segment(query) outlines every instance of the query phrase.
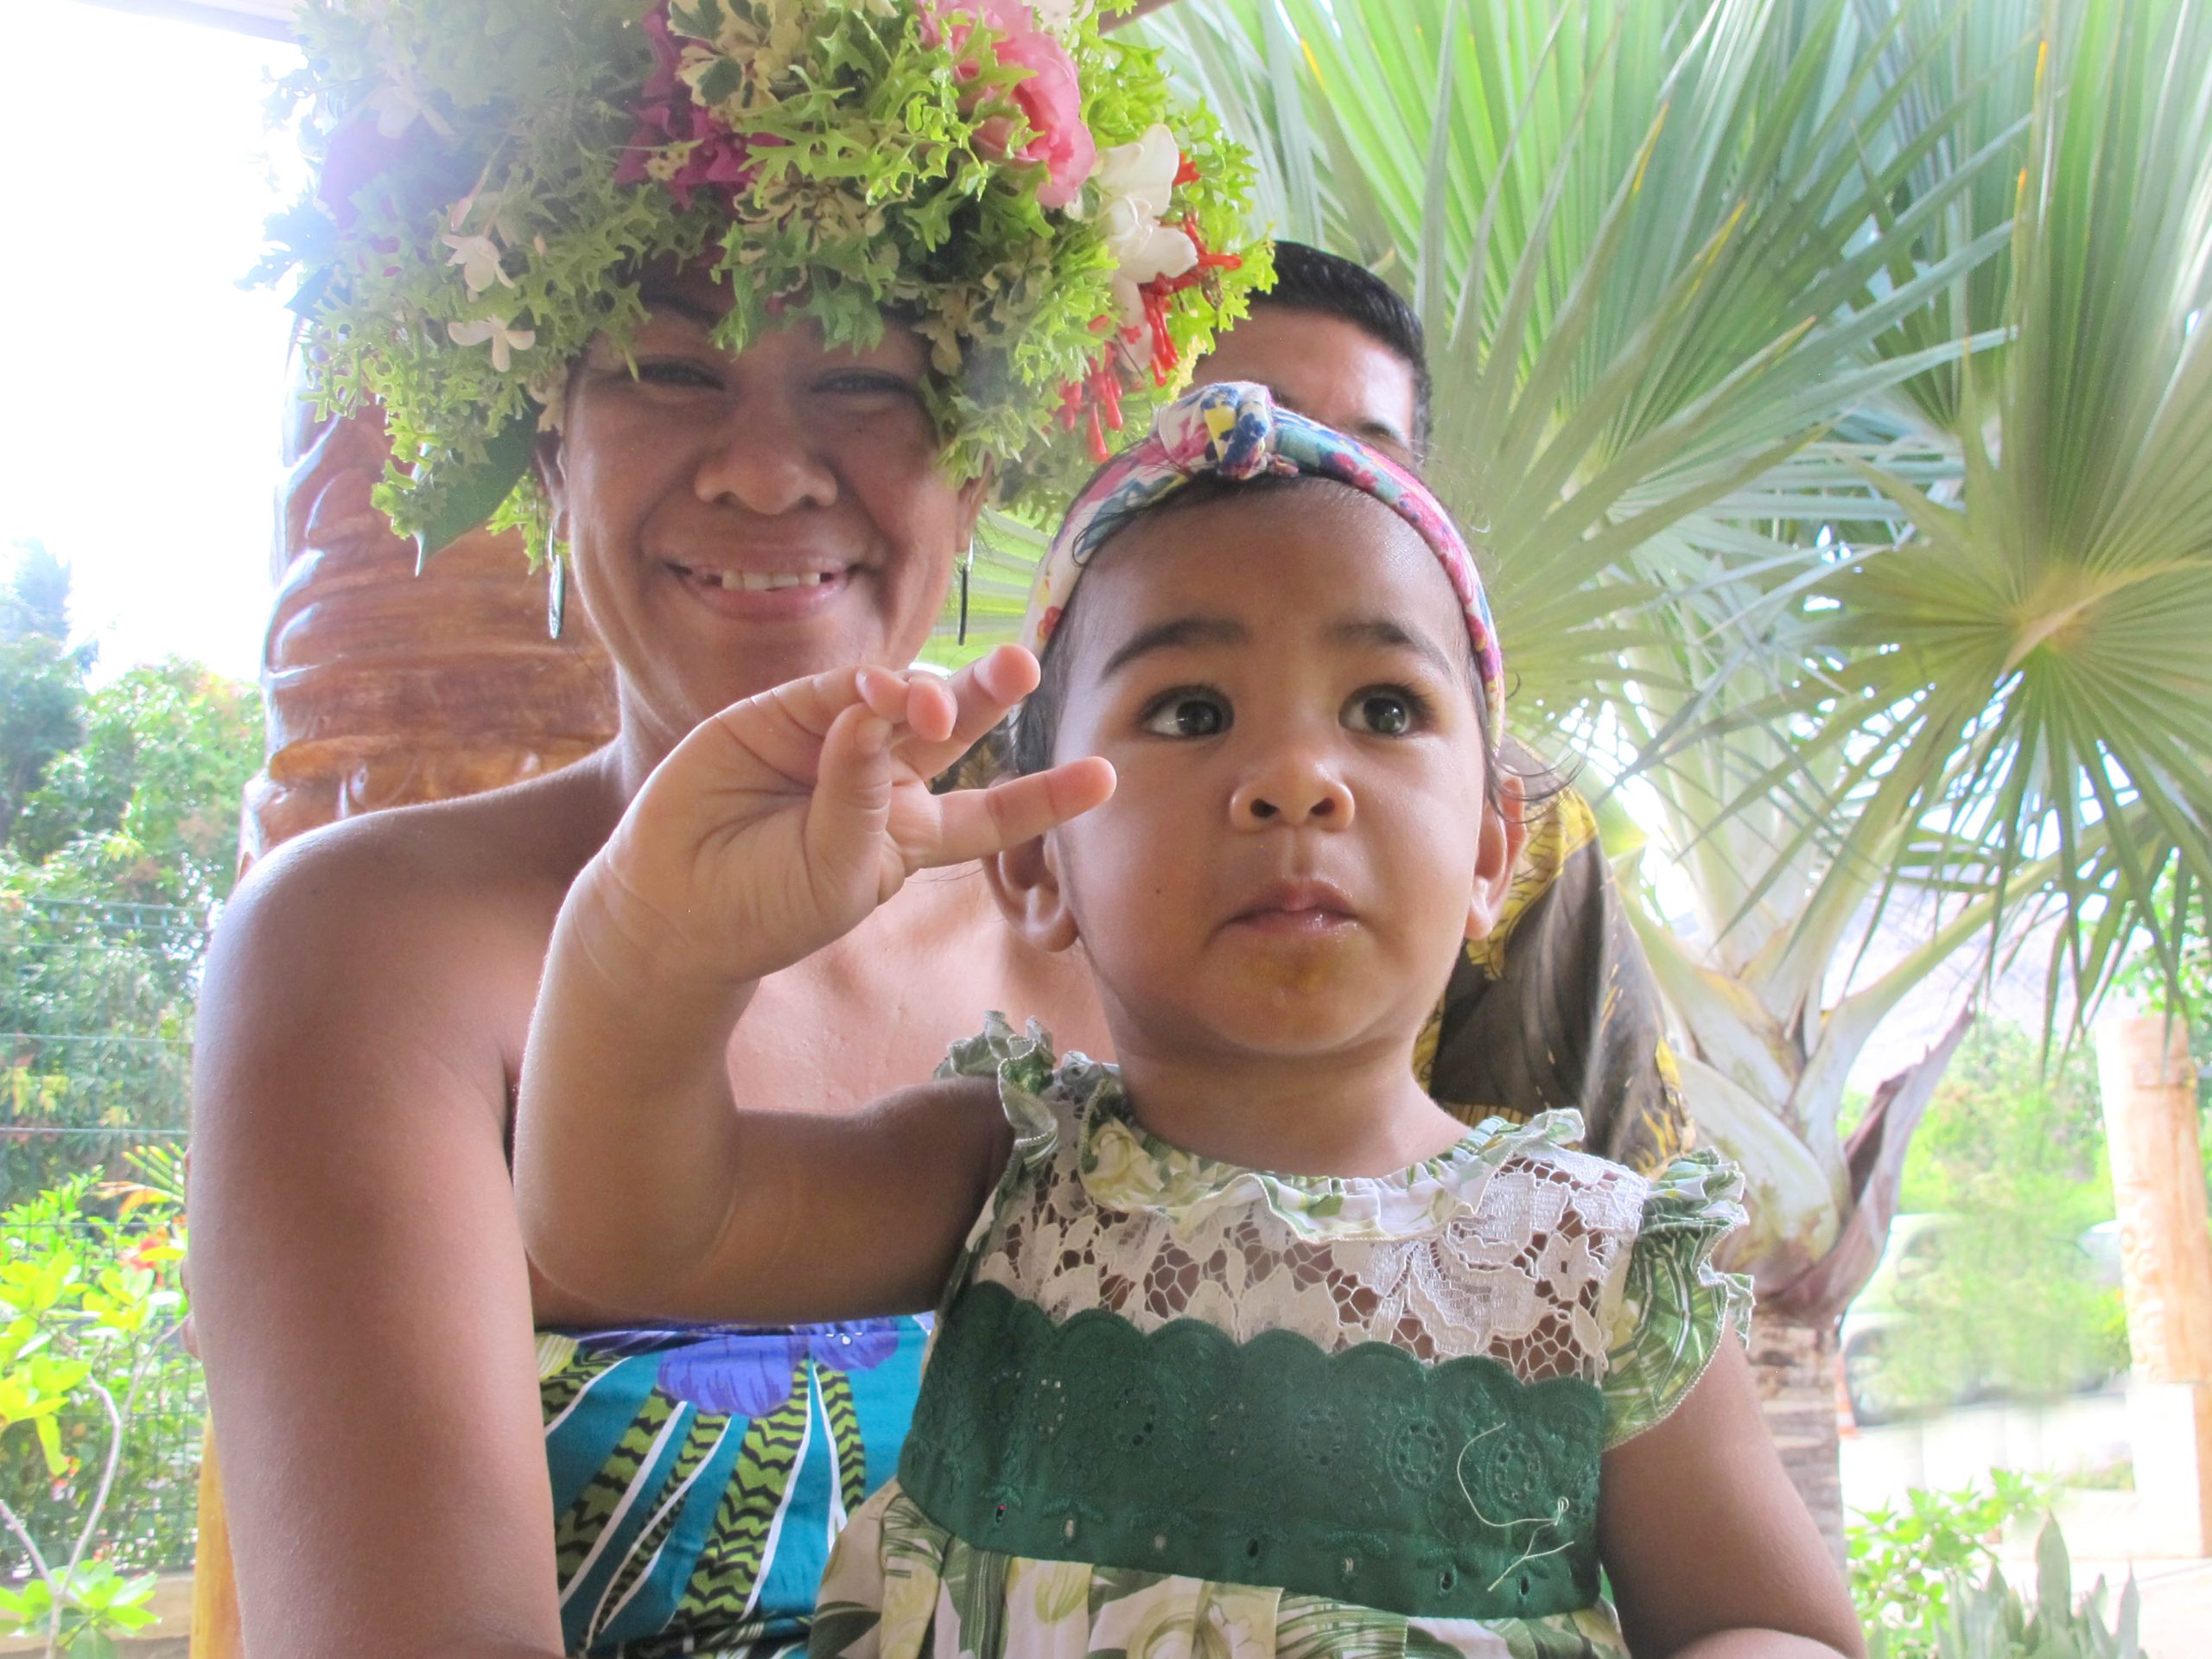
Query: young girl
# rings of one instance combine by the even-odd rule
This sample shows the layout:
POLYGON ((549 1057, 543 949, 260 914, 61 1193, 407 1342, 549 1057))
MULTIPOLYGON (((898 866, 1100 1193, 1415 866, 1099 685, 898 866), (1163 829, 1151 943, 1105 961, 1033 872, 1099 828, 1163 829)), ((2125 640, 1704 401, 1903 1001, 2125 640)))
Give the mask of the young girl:
MULTIPOLYGON (((1018 779, 981 793, 931 796, 925 781, 973 739, 932 677, 860 669, 787 685, 711 720, 671 754, 570 895, 555 937, 527 1054, 517 1162, 530 1249, 543 1268, 597 1301, 686 1319, 831 1320, 938 1306, 936 1342, 899 1474, 851 1517, 824 1580, 811 1648, 819 1656, 1354 1655, 1857 1655, 1860 1640, 1834 1570, 1766 1440, 1738 1344, 1749 1289, 1708 1262, 1738 1211, 1739 1178, 1700 1154, 1651 1180, 1575 1151, 1573 1114, 1465 1128, 1423 1095, 1408 1062, 1458 953, 1499 916, 1517 838, 1513 783, 1494 771, 1503 668, 1468 550, 1421 484, 1355 442, 1230 385, 1190 393, 1078 498, 1041 571, 1027 626, 1043 682, 1018 719, 1018 779), (1013 927, 1038 945, 1081 952, 1095 976, 1120 1065, 1068 1055, 995 1018, 931 1082, 842 1116, 806 1100, 752 1100, 724 1056, 765 976, 816 951, 865 949, 866 918, 913 872, 979 857, 1013 927)), ((1009 700, 1035 682, 1013 653, 990 673, 1009 700)), ((862 1011, 823 1047, 868 1040, 862 1011)))

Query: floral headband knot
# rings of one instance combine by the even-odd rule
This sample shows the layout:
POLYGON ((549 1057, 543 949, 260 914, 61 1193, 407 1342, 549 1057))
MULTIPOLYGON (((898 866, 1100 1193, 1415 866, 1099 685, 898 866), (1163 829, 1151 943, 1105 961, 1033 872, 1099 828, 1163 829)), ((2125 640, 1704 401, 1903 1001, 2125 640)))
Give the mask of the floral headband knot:
POLYGON ((1394 511, 1421 537, 1451 582, 1464 613, 1479 684, 1495 731, 1503 728, 1504 701, 1503 661, 1487 597, 1468 545, 1448 513, 1422 480, 1384 454, 1337 430, 1274 404, 1264 385, 1231 381, 1197 387, 1157 411, 1150 434, 1099 469, 1077 494, 1038 571, 1023 623, 1021 644, 1039 653, 1050 640, 1090 558, 1115 535, 1192 480, 1208 476, 1238 483, 1265 476, 1309 475, 1333 480, 1368 494, 1394 511))

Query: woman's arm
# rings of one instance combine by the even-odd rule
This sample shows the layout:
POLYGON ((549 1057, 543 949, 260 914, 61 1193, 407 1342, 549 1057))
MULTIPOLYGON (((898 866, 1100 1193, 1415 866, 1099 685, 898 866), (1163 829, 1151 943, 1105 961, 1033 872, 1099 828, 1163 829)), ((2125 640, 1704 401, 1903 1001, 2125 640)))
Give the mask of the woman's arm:
POLYGON ((1667 1420, 1605 1453, 1601 1478, 1599 1542, 1631 1651, 1644 1659, 1864 1659, 1864 1639, 1838 1570, 1780 1463, 1760 1413, 1742 1346, 1726 1335, 1702 1379, 1667 1420))
POLYGON ((245 883, 219 929, 202 988, 196 1057, 192 1257, 197 1325, 219 1441, 248 1652, 290 1659, 545 1659, 562 1651, 554 1587, 553 1525, 538 1411, 530 1289, 502 1149, 505 1077, 497 1034, 502 992, 527 1002, 532 952, 516 964, 482 942, 485 921, 386 856, 390 841, 345 830, 280 852, 245 883))
MULTIPOLYGON (((918 869, 967 861, 1031 838, 1106 798, 1112 775, 1103 761, 1084 761, 982 791, 932 796, 927 780, 1036 680, 1027 653, 1010 652, 984 702, 963 709, 947 684, 928 675, 853 668, 776 688, 705 721, 661 764, 569 893, 556 927, 525 1052, 515 1167, 526 1243, 541 1268, 576 1294, 667 1318, 768 1320, 837 1318, 928 1306, 1009 1144, 1005 1122, 988 1088, 957 1081, 907 1090, 861 1112, 791 1112, 729 1074, 728 1041, 760 980, 834 943, 861 924, 918 869)), ((869 1010, 854 1008, 854 1033, 864 1041, 869 1010)))

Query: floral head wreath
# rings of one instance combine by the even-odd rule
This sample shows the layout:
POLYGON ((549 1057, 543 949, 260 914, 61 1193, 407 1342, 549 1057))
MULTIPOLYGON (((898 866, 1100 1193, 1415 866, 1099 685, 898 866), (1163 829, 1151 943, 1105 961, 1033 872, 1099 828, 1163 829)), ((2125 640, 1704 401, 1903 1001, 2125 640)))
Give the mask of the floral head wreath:
POLYGON ((931 349, 924 394, 956 477, 997 466, 1001 504, 1046 513, 1106 451, 1106 434, 1141 416, 1269 275, 1265 247, 1236 251, 1250 166, 1203 109, 1174 104, 1154 53, 1104 35, 1092 0, 307 0, 298 18, 308 64, 294 81, 319 169, 311 195, 274 225, 270 273, 296 270, 318 404, 335 414, 381 406, 394 456, 376 501, 428 554, 479 524, 524 528, 535 557, 546 545, 548 512, 528 460, 537 432, 558 423, 567 368, 598 334, 623 345, 644 318, 639 277, 654 264, 706 262, 732 295, 715 342, 734 352, 766 327, 810 319, 833 346, 872 345, 890 315, 912 322, 931 349))
POLYGON ((1021 645, 1040 654, 1050 641, 1091 558, 1112 537, 1195 480, 1213 476, 1232 483, 1271 476, 1309 475, 1332 479, 1374 497, 1412 526, 1436 557, 1461 605, 1478 683, 1494 734, 1503 728, 1505 684, 1502 651, 1478 569, 1452 517, 1418 477, 1382 454, 1319 422, 1276 405, 1264 385, 1226 381, 1194 388, 1158 410, 1149 434, 1097 470, 1077 494, 1036 573, 1020 637, 1021 645))

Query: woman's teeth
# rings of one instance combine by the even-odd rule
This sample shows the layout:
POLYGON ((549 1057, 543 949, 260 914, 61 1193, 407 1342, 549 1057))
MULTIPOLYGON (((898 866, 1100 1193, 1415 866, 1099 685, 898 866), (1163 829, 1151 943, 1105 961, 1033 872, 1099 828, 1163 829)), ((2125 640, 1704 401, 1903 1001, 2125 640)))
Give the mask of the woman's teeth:
POLYGON ((800 586, 820 585, 830 579, 830 573, 819 571, 801 573, 792 572, 764 573, 725 570, 709 577, 726 590, 766 591, 800 586))

